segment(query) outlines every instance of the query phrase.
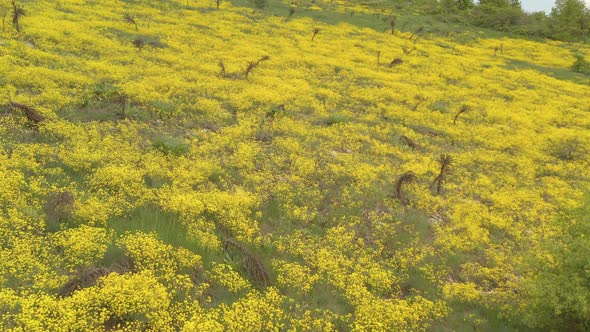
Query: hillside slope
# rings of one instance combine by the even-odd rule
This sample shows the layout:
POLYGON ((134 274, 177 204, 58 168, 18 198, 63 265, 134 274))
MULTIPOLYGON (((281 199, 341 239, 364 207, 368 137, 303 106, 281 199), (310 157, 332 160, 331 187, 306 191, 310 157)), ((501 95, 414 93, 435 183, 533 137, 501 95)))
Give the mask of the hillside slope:
POLYGON ((553 42, 482 38, 471 32, 439 33, 427 29, 417 33, 387 30, 387 18, 382 11, 353 5, 346 1, 298 3, 291 18, 286 4, 272 2, 268 10, 254 10, 242 2, 188 1, 57 0, 53 1, 20 1, 26 13, 20 20, 20 34, 7 21, 0 35, 0 300, 0 327, 22 331, 121 330, 185 331, 328 330, 389 331, 510 330, 537 326, 529 313, 526 286, 533 272, 528 263, 533 258, 551 265, 552 257, 536 257, 538 247, 562 230, 554 222, 564 210, 578 207, 590 183, 590 78, 569 72, 575 50, 590 57, 588 46, 553 42))

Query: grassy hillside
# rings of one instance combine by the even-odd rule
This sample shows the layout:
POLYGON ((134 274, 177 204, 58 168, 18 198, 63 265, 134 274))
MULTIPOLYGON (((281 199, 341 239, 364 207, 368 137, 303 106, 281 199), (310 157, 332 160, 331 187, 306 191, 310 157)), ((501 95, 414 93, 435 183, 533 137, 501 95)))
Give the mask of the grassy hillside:
POLYGON ((216 1, 22 0, 21 33, 13 29, 10 5, 4 4, 5 20, 0 42, 0 329, 22 331, 135 330, 164 331, 325 331, 506 331, 542 327, 531 312, 530 285, 539 266, 556 266, 556 258, 540 249, 563 232, 563 212, 578 207, 590 185, 590 77, 570 72, 577 51, 590 58, 589 46, 555 42, 534 42, 463 29, 377 3, 365 8, 350 1, 295 1, 290 4, 272 1, 263 10, 246 1, 216 1), (387 27, 391 14, 399 17, 394 33, 387 27))

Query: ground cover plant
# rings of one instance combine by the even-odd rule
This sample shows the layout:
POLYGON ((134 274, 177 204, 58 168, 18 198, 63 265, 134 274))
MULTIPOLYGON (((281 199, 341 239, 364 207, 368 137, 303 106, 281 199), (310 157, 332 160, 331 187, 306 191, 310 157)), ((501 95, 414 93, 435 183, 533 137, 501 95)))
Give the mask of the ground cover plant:
POLYGON ((7 22, 0 36, 0 329, 19 331, 439 331, 587 330, 590 325, 587 256, 588 189, 590 185, 590 77, 585 70, 590 49, 586 44, 518 39, 443 24, 398 8, 353 1, 255 1, 21 0, 1 5, 7 22))

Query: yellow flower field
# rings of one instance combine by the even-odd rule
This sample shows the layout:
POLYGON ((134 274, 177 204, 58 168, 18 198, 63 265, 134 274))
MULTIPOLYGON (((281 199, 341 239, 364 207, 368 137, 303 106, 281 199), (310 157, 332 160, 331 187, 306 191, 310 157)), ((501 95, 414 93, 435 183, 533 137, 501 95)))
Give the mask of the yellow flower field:
MULTIPOLYGON (((364 15, 381 20, 386 14, 348 1, 294 1, 295 14, 289 18, 287 4, 282 15, 226 1, 192 0, 143 1, 137 0, 22 0, 21 32, 14 31, 8 15, 0 37, 0 257, 0 329, 19 331, 410 331, 495 330, 501 323, 508 331, 528 307, 522 286, 532 277, 526 262, 546 240, 562 231, 554 222, 566 210, 578 207, 590 185, 590 77, 570 80, 549 74, 567 71, 574 61, 573 48, 590 58, 590 47, 553 41, 538 42, 507 38, 463 38, 462 32, 450 34, 396 32, 380 30, 343 20, 335 24, 318 19, 314 12, 341 13, 343 18, 364 15), (27 109, 43 119, 36 122, 27 109)), ((551 267, 552 256, 535 257, 551 267)), ((9 2, 0 11, 10 12, 9 2)))

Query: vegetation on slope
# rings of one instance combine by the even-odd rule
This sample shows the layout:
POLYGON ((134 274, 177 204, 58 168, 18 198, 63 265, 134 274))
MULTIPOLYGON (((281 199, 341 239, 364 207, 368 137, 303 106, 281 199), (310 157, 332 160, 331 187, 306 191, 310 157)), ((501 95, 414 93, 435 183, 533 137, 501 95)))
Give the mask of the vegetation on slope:
POLYGON ((511 330, 531 328, 587 327, 584 280, 584 217, 562 213, 578 208, 590 183, 590 90, 588 74, 572 71, 572 65, 590 55, 588 46, 551 41, 542 43, 510 38, 479 38, 476 32, 435 29, 424 16, 414 16, 387 12, 342 1, 298 1, 290 7, 280 2, 60 0, 52 1, 19 1, 18 30, 7 21, 0 38, 0 327, 7 330, 119 330, 186 331, 325 330, 392 331, 511 330))

